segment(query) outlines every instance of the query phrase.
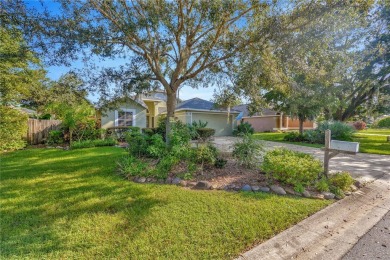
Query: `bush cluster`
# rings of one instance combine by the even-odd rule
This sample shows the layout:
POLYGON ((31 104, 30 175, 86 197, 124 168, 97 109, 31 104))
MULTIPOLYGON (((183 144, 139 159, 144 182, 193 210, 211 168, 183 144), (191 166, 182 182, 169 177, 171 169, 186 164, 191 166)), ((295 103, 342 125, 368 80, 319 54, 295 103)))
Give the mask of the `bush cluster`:
POLYGON ((357 121, 353 123, 354 128, 357 130, 364 130, 366 128, 367 124, 363 121, 357 121))
POLYGON ((277 150, 270 151, 265 154, 263 162, 261 166, 261 170, 266 173, 268 177, 283 182, 283 183, 293 185, 296 189, 301 190, 300 188, 301 186, 306 187, 314 183, 323 170, 321 161, 317 160, 311 155, 299 152, 297 152, 285 149, 275 149, 277 150))
POLYGON ((242 122, 244 123, 239 124, 235 130, 233 131, 233 135, 235 136, 250 135, 254 134, 254 129, 251 124, 247 122, 242 122))
POLYGON ((374 123, 374 125, 373 126, 377 128, 390 128, 390 117, 387 117, 383 118, 374 123))
POLYGON ((27 134, 27 122, 28 118, 26 114, 15 109, 10 107, 4 106, 0 106, 0 151, 5 150, 12 150, 24 148, 26 144, 23 139, 27 134))
POLYGON ((263 149, 263 143, 260 142, 254 139, 252 135, 248 134, 242 136, 244 137, 233 145, 233 157, 237 160, 239 164, 249 168, 253 168, 254 167, 261 162, 261 160, 263 149))
POLYGON ((105 146, 113 146, 117 144, 118 144, 117 140, 112 138, 109 138, 105 139, 98 139, 92 140, 76 141, 71 144, 70 148, 73 149, 87 148, 105 146))
POLYGON ((54 130, 50 131, 48 136, 47 143, 49 145, 54 145, 63 144, 65 140, 64 141, 64 136, 63 131, 59 130, 54 130))
POLYGON ((167 178, 171 170, 178 164, 186 166, 186 172, 182 175, 188 178, 197 169, 196 165, 200 165, 201 169, 206 165, 211 165, 216 162, 217 154, 216 148, 210 144, 203 145, 197 149, 191 148, 190 143, 191 138, 190 129, 185 125, 180 122, 172 124, 172 132, 169 137, 170 143, 167 145, 162 135, 157 133, 152 135, 144 131, 128 131, 126 134, 126 140, 130 146, 128 147, 129 155, 132 159, 124 159, 118 163, 120 172, 127 177, 132 176, 147 176, 163 179, 167 178), (150 163, 150 159, 157 159, 157 163, 152 167, 147 168, 143 166, 148 159, 150 163), (139 162, 141 166, 134 167, 139 162), (139 169, 144 170, 141 175, 139 169), (133 171, 131 167, 138 169, 133 171))
POLYGON ((285 141, 296 142, 304 142, 313 143, 324 144, 325 140, 325 131, 329 129, 331 132, 332 141, 333 140, 351 141, 354 133, 355 129, 351 126, 342 122, 336 121, 335 122, 325 121, 326 122, 321 122, 315 130, 308 130, 301 134, 297 132, 289 132, 284 138, 285 141))

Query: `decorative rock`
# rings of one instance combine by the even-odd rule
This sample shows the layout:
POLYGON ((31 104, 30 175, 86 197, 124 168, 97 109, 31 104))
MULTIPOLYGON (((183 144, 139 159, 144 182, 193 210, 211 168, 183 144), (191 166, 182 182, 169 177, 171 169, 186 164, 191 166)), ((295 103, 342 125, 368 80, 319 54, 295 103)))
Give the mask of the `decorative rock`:
POLYGON ((189 187, 194 187, 196 184, 196 182, 188 181, 186 186, 189 187))
POLYGON ((144 177, 139 177, 136 181, 136 182, 141 183, 145 183, 146 182, 146 178, 144 177))
POLYGON ((355 180, 354 185, 358 188, 362 188, 364 186, 363 183, 357 180, 355 180))
POLYGON ((320 194, 316 194, 311 197, 315 199, 319 199, 323 200, 324 199, 324 195, 320 194))
POLYGON ((260 187, 259 190, 263 192, 270 192, 270 188, 268 187, 260 187))
POLYGON ((353 192, 357 191, 359 189, 354 185, 353 184, 350 186, 350 190, 353 192))
POLYGON ((334 199, 335 198, 335 194, 334 194, 330 192, 323 192, 322 195, 324 195, 324 198, 330 200, 330 199, 334 199))
POLYGON ((336 194, 335 199, 340 200, 344 198, 343 196, 337 195, 336 194))
POLYGON ((179 185, 183 187, 186 187, 187 185, 187 181, 181 180, 179 185))
POLYGON ((211 186, 211 190, 212 188, 214 190, 219 188, 217 184, 212 184, 211 186))
POLYGON ((347 196, 350 196, 352 193, 348 191, 347 191, 343 193, 347 196))
POLYGON ((180 178, 176 177, 172 180, 172 184, 176 185, 180 184, 181 180, 180 178))
POLYGON ((255 192, 256 192, 260 191, 260 187, 258 186, 252 186, 252 190, 255 192))
POLYGON ((165 180, 163 179, 159 179, 158 178, 157 183, 162 184, 166 183, 165 182, 165 180))
POLYGON ((172 178, 170 177, 168 177, 165 181, 166 184, 171 184, 172 182, 172 178))
POLYGON ((63 149, 63 147, 61 146, 56 146, 57 149, 63 149))
POLYGON ((296 195, 296 193, 293 189, 289 187, 285 187, 284 190, 285 190, 287 194, 294 195, 296 195))
POLYGON ((247 184, 245 185, 240 189, 243 191, 252 191, 252 189, 250 185, 247 184))
POLYGON ((154 178, 149 177, 149 178, 146 179, 146 182, 154 182, 155 181, 154 178))
POLYGON ((286 195, 286 191, 281 187, 276 185, 271 185, 270 188, 273 192, 279 195, 286 195))
POLYGON ((305 198, 309 198, 312 197, 309 191, 305 190, 302 194, 305 198))
POLYGON ((211 185, 209 182, 205 181, 199 181, 194 187, 194 189, 202 190, 206 190, 210 189, 211 185))

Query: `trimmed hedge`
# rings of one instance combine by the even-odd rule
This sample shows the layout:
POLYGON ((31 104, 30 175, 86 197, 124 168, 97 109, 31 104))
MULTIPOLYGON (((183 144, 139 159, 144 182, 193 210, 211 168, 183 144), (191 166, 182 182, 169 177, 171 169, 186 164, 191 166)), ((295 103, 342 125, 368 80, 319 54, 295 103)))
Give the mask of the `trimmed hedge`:
POLYGON ((28 116, 24 113, 17 110, 13 108, 5 106, 0 106, 0 150, 12 150, 24 148, 26 144, 22 138, 26 136, 28 127, 27 124, 28 116))

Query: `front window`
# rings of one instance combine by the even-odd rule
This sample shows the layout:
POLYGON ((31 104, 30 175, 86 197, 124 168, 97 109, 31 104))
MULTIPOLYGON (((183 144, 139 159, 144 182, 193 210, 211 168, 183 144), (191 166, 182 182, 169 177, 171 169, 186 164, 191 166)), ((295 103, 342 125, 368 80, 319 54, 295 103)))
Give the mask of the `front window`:
POLYGON ((121 127, 132 126, 133 126, 133 112, 129 111, 118 111, 117 114, 117 126, 121 127))

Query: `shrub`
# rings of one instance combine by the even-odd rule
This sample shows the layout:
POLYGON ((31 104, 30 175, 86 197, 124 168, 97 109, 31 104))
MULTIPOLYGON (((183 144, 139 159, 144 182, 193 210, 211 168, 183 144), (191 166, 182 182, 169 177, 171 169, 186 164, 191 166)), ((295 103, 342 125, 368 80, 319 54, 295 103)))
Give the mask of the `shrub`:
POLYGON ((197 131, 200 128, 206 128, 208 124, 208 122, 204 122, 200 120, 197 122, 198 121, 193 121, 191 125, 190 123, 188 126, 191 136, 192 141, 193 140, 197 140, 199 137, 199 135, 197 131))
POLYGON ((126 135, 129 133, 136 132, 140 132, 140 128, 138 127, 127 127, 120 126, 116 127, 111 127, 106 130, 106 137, 109 137, 117 139, 119 141, 125 141, 126 139, 126 135))
POLYGON ((244 123, 239 124, 235 130, 233 131, 233 135, 236 136, 252 134, 254 133, 254 130, 251 124, 247 122, 242 122, 244 123))
POLYGON ((321 144, 325 142, 325 130, 330 129, 331 131, 331 136, 333 140, 337 140, 350 141, 352 140, 352 136, 355 131, 355 129, 351 126, 345 123, 337 121, 332 122, 328 121, 319 124, 316 130, 317 131, 321 134, 321 144))
POLYGON ((306 187, 313 183, 319 175, 323 171, 321 162, 317 160, 311 155, 299 152, 297 152, 285 149, 275 149, 277 150, 270 151, 265 154, 263 163, 261 169, 270 177, 286 184, 290 184, 296 187, 299 185, 306 187))
POLYGON ((224 168, 227 162, 227 160, 222 158, 216 158, 214 165, 215 167, 220 169, 224 168))
POLYGON ((366 127, 367 126, 365 122, 363 121, 357 121, 353 123, 354 128, 357 130, 364 130, 366 127))
POLYGON ((165 142, 164 141, 162 136, 158 134, 155 134, 151 136, 149 140, 149 145, 147 148, 147 153, 150 157, 157 158, 161 158, 166 155, 167 151, 167 147, 165 142))
POLYGON ((318 191, 322 192, 326 192, 329 191, 329 182, 327 178, 326 177, 322 177, 321 179, 316 182, 315 187, 318 191))
POLYGON ((316 143, 323 144, 325 140, 324 133, 322 133, 316 130, 306 130, 305 132, 304 130, 303 136, 304 140, 309 143, 316 143))
POLYGON ((113 146, 117 144, 118 143, 115 139, 111 138, 107 138, 107 139, 86 140, 82 141, 78 141, 72 142, 71 147, 69 148, 73 149, 88 148, 92 147, 109 146, 113 146))
POLYGON ((261 159, 261 157, 263 149, 263 145, 262 143, 255 140, 252 135, 244 135, 242 139, 234 144, 233 151, 233 155, 239 163, 239 164, 249 168, 255 167, 259 162, 261 159))
POLYGON ((385 118, 378 120, 374 125, 375 127, 380 128, 390 128, 390 117, 385 117, 385 118))
POLYGON ((117 162, 118 166, 118 169, 119 173, 127 178, 129 178, 133 176, 148 176, 149 174, 148 167, 147 163, 144 162, 132 156, 126 156, 122 158, 117 162))
POLYGON ((153 171, 153 175, 158 178, 166 179, 167 178, 169 173, 173 167, 174 166, 180 162, 180 159, 177 157, 170 154, 168 154, 162 158, 156 166, 155 170, 153 171))
POLYGON ((203 141, 207 141, 209 138, 215 134, 215 129, 209 128, 198 128, 197 131, 198 138, 203 141))
POLYGON ((59 144, 63 144, 64 142, 64 136, 62 131, 58 130, 53 130, 49 132, 49 135, 47 140, 47 144, 52 145, 59 144))
POLYGON ((302 135, 297 132, 288 132, 284 137, 283 139, 286 141, 293 142, 300 142, 305 141, 304 135, 302 135))
POLYGON ((156 132, 155 128, 142 128, 142 133, 148 136, 151 136, 155 134, 156 132))
POLYGON ((330 176, 329 181, 330 184, 335 187, 341 189, 339 190, 345 191, 349 190, 350 186, 352 185, 354 181, 353 179, 348 172, 340 172, 330 176))
POLYGON ((28 116, 24 113, 12 108, 4 106, 0 106, 0 150, 9 150, 20 149, 25 146, 25 141, 21 139, 26 136, 27 132, 27 124, 28 116))
POLYGON ((131 129, 130 131, 125 132, 125 139, 128 144, 128 150, 131 155, 139 158, 143 156, 147 155, 147 151, 148 145, 147 136, 143 134, 138 130, 131 129))
POLYGON ((216 147, 211 144, 207 144, 209 145, 203 145, 197 148, 196 151, 196 160, 197 162, 202 164, 207 163, 214 164, 217 156, 218 154, 216 147))

